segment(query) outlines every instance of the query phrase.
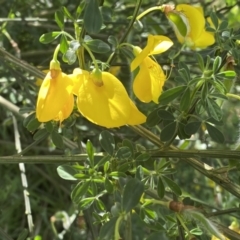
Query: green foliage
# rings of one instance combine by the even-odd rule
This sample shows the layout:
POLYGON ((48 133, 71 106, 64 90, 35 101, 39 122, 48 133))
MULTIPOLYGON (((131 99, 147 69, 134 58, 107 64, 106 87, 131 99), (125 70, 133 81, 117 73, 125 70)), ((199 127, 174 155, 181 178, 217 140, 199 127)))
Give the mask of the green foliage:
MULTIPOLYGON (((222 233, 230 239, 239 239, 239 235, 226 227, 234 223, 240 223, 239 214, 239 164, 235 158, 239 159, 239 93, 240 33, 237 25, 239 18, 239 5, 237 1, 217 2, 213 5, 209 2, 200 2, 206 16, 210 16, 211 22, 206 21, 206 30, 215 35, 215 44, 205 49, 193 49, 181 46, 174 35, 171 26, 163 12, 151 12, 137 21, 136 16, 150 7, 156 6, 156 1, 143 2, 140 8, 139 1, 121 1, 117 2, 104 0, 69 1, 67 6, 61 6, 62 1, 17 1, 13 4, 9 1, 0 9, 2 20, 0 27, 0 42, 6 51, 0 48, 1 72, 0 94, 7 103, 0 98, 1 110, 0 120, 2 129, 0 136, 0 163, 4 163, 0 169, 1 178, 0 201, 1 208, 0 233, 7 239, 107 239, 142 239, 146 240, 161 239, 209 239, 213 235, 221 239, 222 233), (72 115, 61 123, 54 121, 41 123, 36 119, 35 106, 39 86, 36 82, 36 78, 43 79, 45 75, 41 71, 49 68, 49 63, 56 44, 60 44, 61 67, 64 72, 71 74, 75 66, 90 71, 97 66, 104 71, 113 71, 114 67, 118 68, 116 75, 122 82, 139 109, 147 116, 146 124, 139 126, 130 126, 106 130, 89 122, 74 109, 72 115), (135 57, 129 44, 144 47, 148 34, 168 35, 174 43, 170 51, 153 57, 160 64, 167 79, 158 103, 141 103, 134 98, 132 87, 133 75, 130 71, 130 63, 135 57), (39 164, 26 164, 27 188, 35 227, 33 233, 29 233, 23 194, 19 169, 15 166, 16 160, 39 164), (18 142, 19 133, 22 151, 17 156, 18 142), (174 203, 175 209, 170 207, 170 203, 174 203), (13 107, 21 107, 19 111, 13 107), (93 64, 93 55, 96 60, 93 64)), ((184 36, 187 32, 186 23, 175 13, 168 16, 184 36)))

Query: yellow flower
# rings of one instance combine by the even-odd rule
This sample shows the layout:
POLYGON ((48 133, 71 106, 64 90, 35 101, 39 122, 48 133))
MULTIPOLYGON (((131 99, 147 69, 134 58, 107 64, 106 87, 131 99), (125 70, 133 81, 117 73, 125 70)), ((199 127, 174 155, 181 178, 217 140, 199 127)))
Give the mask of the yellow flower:
POLYGON ((204 48, 213 44, 214 44, 215 40, 213 34, 205 30, 205 20, 202 8, 198 7, 194 7, 186 4, 180 4, 175 7, 168 5, 166 5, 164 11, 174 29, 174 31, 180 43, 184 43, 188 46, 192 48, 204 48))
POLYGON ((78 68, 73 71, 73 75, 75 76, 73 93, 77 95, 77 106, 80 113, 86 118, 90 121, 98 125, 103 126, 108 128, 119 127, 127 124, 134 125, 144 123, 146 120, 146 116, 141 113, 136 107, 129 97, 124 87, 120 81, 116 77, 111 74, 107 72, 102 72, 101 77, 102 85, 95 83, 99 83, 99 79, 96 79, 95 75, 86 71, 85 71, 78 68))
POLYGON ((155 61, 148 56, 150 55, 159 54, 169 49, 174 43, 167 37, 163 36, 157 36, 149 35, 146 47, 142 50, 138 47, 135 46, 133 50, 134 54, 136 57, 131 64, 131 71, 135 70, 139 65, 139 71, 134 80, 133 85, 133 90, 136 96, 143 102, 148 102, 153 101, 158 104, 158 99, 162 91, 162 88, 166 79, 166 78, 160 65, 155 61))
POLYGON ((56 67, 55 69, 51 69, 47 74, 40 88, 37 101, 36 112, 36 116, 39 122, 46 122, 52 120, 58 121, 62 122, 64 119, 68 118, 71 113, 73 109, 74 102, 74 98, 72 92, 73 88, 73 84, 72 80, 69 76, 62 72, 60 68, 56 67))

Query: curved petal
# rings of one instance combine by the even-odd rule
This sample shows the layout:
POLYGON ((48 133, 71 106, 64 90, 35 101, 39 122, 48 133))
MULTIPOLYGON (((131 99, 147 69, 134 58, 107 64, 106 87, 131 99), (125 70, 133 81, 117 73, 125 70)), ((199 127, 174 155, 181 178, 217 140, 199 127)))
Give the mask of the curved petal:
POLYGON ((132 100, 130 100, 130 105, 131 109, 130 110, 130 114, 129 118, 127 122, 128 125, 136 125, 141 124, 145 122, 146 122, 146 116, 138 110, 135 104, 134 104, 132 100))
POLYGON ((149 57, 147 57, 140 66, 140 69, 133 83, 133 90, 135 94, 138 98, 140 100, 143 102, 150 102, 151 100, 155 102, 156 103, 158 103, 158 99, 162 91, 162 88, 166 79, 161 67, 161 66, 154 61, 149 57))
POLYGON ((37 119, 41 122, 46 122, 55 119, 58 115, 59 113, 71 97, 72 93, 73 85, 71 78, 67 75, 59 71, 56 77, 54 78, 51 77, 51 72, 48 72, 40 88, 37 101, 36 114, 37 119))
POLYGON ((215 43, 215 39, 213 34, 210 32, 203 31, 201 35, 195 42, 195 47, 204 48, 205 48, 215 43))
POLYGON ((176 6, 176 10, 181 14, 187 18, 190 26, 190 30, 188 36, 192 41, 193 42, 198 39, 205 27, 205 19, 203 15, 199 9, 195 7, 185 4, 180 4, 176 6))
POLYGON ((90 76, 88 77, 85 76, 79 90, 78 95, 77 105, 80 113, 90 121, 98 125, 103 126, 108 128, 117 127, 127 124, 129 118, 130 112, 130 106, 129 97, 124 87, 120 81, 116 77, 111 74, 107 72, 102 72, 102 77, 103 85, 99 87, 94 84, 90 76))
POLYGON ((80 69, 81 68, 76 68, 73 70, 73 74, 69 75, 70 78, 71 76, 73 83, 73 90, 72 90, 74 95, 78 95, 78 92, 82 83, 83 83, 85 77, 87 77, 88 78, 90 74, 88 71, 80 69))
POLYGON ((173 44, 173 42, 168 37, 160 35, 149 35, 148 37, 148 41, 152 43, 151 50, 149 54, 147 55, 153 55, 162 53, 168 50, 173 44), (149 40, 152 39, 151 41, 149 40))
POLYGON ((143 61, 149 54, 151 50, 150 47, 150 45, 147 46, 142 50, 140 47, 134 46, 133 50, 134 54, 136 57, 132 62, 130 68, 131 66, 131 71, 134 71, 143 61))

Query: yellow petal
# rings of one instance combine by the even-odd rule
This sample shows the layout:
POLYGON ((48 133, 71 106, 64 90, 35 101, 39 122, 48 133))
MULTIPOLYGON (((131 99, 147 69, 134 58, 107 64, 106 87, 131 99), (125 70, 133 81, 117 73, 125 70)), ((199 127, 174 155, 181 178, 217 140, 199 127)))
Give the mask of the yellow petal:
POLYGON ((60 121, 60 123, 64 120, 68 118, 72 112, 74 105, 74 97, 72 94, 69 99, 59 112, 55 119, 53 120, 57 121, 60 121))
POLYGON ((136 57, 132 62, 131 65, 131 71, 134 71, 147 56, 150 55, 159 54, 164 52, 168 50, 173 44, 173 43, 168 37, 159 35, 148 35, 148 38, 146 47, 141 51, 141 49, 137 47, 134 47, 134 53, 136 57))
POLYGON ((129 118, 127 122, 128 125, 136 125, 141 124, 145 122, 146 122, 146 116, 138 110, 136 106, 132 101, 131 99, 130 101, 130 105, 131 107, 130 114, 129 118))
POLYGON ((40 88, 37 101, 36 114, 37 119, 41 122, 45 122, 56 119, 56 118, 61 110, 62 111, 65 105, 65 104, 69 102, 71 97, 72 97, 72 90, 73 86, 71 78, 67 75, 63 73, 60 70, 56 75, 56 77, 52 78, 51 73, 52 72, 48 72, 40 88))
POLYGON ((164 84, 166 78, 162 70, 161 66, 154 61, 149 57, 147 57, 142 63, 140 66, 140 69, 137 75, 134 80, 133 85, 133 90, 135 94, 138 98, 140 100, 143 102, 148 102, 153 101, 158 104, 158 99, 162 91, 162 88, 164 84))
POLYGON ((73 82, 73 90, 72 90, 74 95, 78 95, 78 91, 79 91, 81 85, 84 78, 84 77, 88 77, 90 73, 88 71, 80 69, 81 68, 76 68, 75 70, 74 68, 73 74, 69 75, 69 78, 70 76, 73 82))
POLYGON ((130 106, 129 97, 124 87, 120 81, 116 77, 111 74, 107 72, 102 72, 102 77, 103 85, 99 87, 94 84, 90 74, 87 78, 85 75, 82 80, 78 94, 77 106, 81 114, 85 117, 90 121, 98 125, 103 126, 109 128, 118 127, 127 124, 129 117, 131 108, 130 106))
POLYGON ((204 30, 199 38, 195 41, 195 45, 193 46, 201 48, 206 48, 206 47, 211 45, 215 43, 215 39, 213 34, 211 32, 207 32, 204 30))
POLYGON ((190 31, 187 37, 189 37, 194 43, 196 39, 198 39, 205 27, 205 19, 202 13, 198 9, 198 8, 185 4, 180 4, 176 6, 176 10, 180 12, 179 13, 183 15, 187 18, 189 23, 190 31))

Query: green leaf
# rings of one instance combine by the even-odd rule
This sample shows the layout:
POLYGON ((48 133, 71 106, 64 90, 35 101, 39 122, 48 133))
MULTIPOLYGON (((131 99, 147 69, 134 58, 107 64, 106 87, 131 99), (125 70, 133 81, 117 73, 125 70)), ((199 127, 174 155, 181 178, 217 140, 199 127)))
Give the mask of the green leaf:
POLYGON ((122 207, 122 208, 126 213, 130 211, 138 204, 142 195, 144 191, 144 184, 140 181, 136 179, 130 179, 125 186, 123 190, 122 207))
POLYGON ((111 194, 113 191, 114 190, 112 182, 106 177, 105 180, 104 184, 105 188, 107 191, 107 192, 111 194))
POLYGON ((127 147, 123 147, 119 148, 116 154, 116 157, 119 159, 129 159, 132 155, 132 154, 131 150, 127 147))
POLYGON ((201 122, 199 121, 194 121, 192 122, 188 122, 190 123, 186 124, 185 129, 184 129, 187 134, 191 135, 196 133, 199 129, 201 125, 201 122))
POLYGON ((45 129, 40 129, 34 134, 33 138, 34 140, 38 140, 42 138, 43 139, 48 135, 49 135, 48 131, 45 129))
POLYGON ((191 95, 190 88, 186 88, 186 89, 182 96, 180 103, 180 110, 183 111, 187 111, 191 103, 191 95))
POLYGON ((99 140, 100 144, 104 150, 104 152, 105 150, 108 154, 113 155, 115 147, 115 142, 113 136, 109 132, 105 130, 106 131, 101 132, 100 137, 99 135, 99 140))
POLYGON ((178 122, 178 131, 177 133, 180 139, 186 139, 191 137, 191 134, 190 136, 187 132, 186 134, 185 128, 186 124, 184 123, 187 121, 183 120, 181 121, 183 122, 178 122))
POLYGON ((214 59, 213 66, 213 70, 212 68, 213 72, 214 73, 218 72, 218 71, 221 66, 222 60, 223 59, 219 56, 218 56, 214 59))
POLYGON ((84 18, 84 26, 87 32, 92 34, 94 33, 98 33, 100 30, 102 26, 102 16, 99 8, 98 1, 99 0, 89 0, 86 5, 83 20, 84 18))
POLYGON ((54 41, 55 40, 63 33, 61 32, 57 31, 55 32, 51 32, 41 35, 40 39, 39 40, 41 43, 46 44, 47 44, 54 41))
POLYGON ((204 72, 204 68, 205 70, 204 65, 204 61, 202 55, 198 53, 196 53, 196 57, 199 65, 199 67, 202 72, 204 72))
POLYGON ((49 133, 53 133, 51 132, 55 129, 54 128, 52 121, 48 121, 50 122, 46 122, 44 125, 46 129, 49 133))
POLYGON ((137 179, 141 181, 143 179, 144 175, 143 169, 141 165, 139 165, 136 170, 135 177, 137 179))
POLYGON ((101 227, 99 235, 99 240, 106 240, 115 239, 113 238, 114 234, 114 231, 116 222, 118 218, 119 217, 113 217, 101 227))
POLYGON ((222 111, 220 107, 218 105, 213 99, 209 98, 207 98, 206 101, 207 113, 208 111, 209 116, 213 118, 218 121, 220 121, 222 118, 222 111))
POLYGON ((63 10, 57 10, 55 13, 55 20, 61 30, 65 29, 64 28, 64 15, 62 11, 63 10))
POLYGON ((64 54, 67 52, 68 48, 68 43, 67 38, 65 34, 63 34, 61 35, 60 44, 60 51, 64 54))
POLYGON ((63 61, 68 63, 70 65, 74 64, 76 62, 77 58, 76 52, 74 50, 70 49, 69 48, 63 56, 63 61))
POLYGON ((117 178, 121 177, 125 178, 126 176, 127 175, 123 172, 117 171, 115 171, 108 174, 108 176, 110 176, 116 179, 119 179, 117 178))
POLYGON ((175 119, 172 113, 168 111, 160 109, 159 111, 158 109, 158 114, 159 118, 163 119, 164 120, 173 120, 171 121, 175 120, 175 119))
POLYGON ((74 18, 73 17, 66 7, 65 8, 63 5, 62 10, 65 16, 72 20, 73 22, 74 20, 74 18))
POLYGON ((163 198, 165 194, 165 188, 162 180, 161 177, 158 177, 157 190, 158 196, 161 198, 163 198))
POLYGON ((63 149, 64 146, 62 137, 58 132, 54 131, 51 133, 51 138, 54 145, 59 148, 62 149, 63 149))
POLYGON ((32 119, 31 119, 27 125, 26 128, 29 130, 27 131, 33 132, 38 129, 41 124, 36 118, 32 119))
POLYGON ((172 138, 176 132, 177 124, 176 122, 171 122, 171 123, 167 125, 167 126, 163 128, 160 134, 160 137, 161 141, 166 142, 170 140, 171 138, 172 140, 172 138))
POLYGON ((31 113, 33 114, 29 114, 26 118, 25 117, 23 121, 23 125, 26 129, 27 127, 27 126, 29 123, 31 121, 36 118, 36 117, 35 113, 31 113))
POLYGON ((156 109, 150 113, 147 117, 146 123, 148 127, 153 127, 160 123, 161 119, 160 119, 158 114, 159 108, 156 109))
POLYGON ((146 161, 150 159, 152 157, 147 153, 141 153, 141 154, 137 156, 135 160, 141 162, 142 161, 146 161))
POLYGON ((173 181, 169 178, 165 176, 162 176, 162 178, 164 181, 168 186, 175 194, 179 196, 182 195, 182 192, 180 187, 173 181))
POLYGON ((172 88, 162 93, 159 98, 159 104, 161 105, 165 105, 171 102, 175 99, 180 95, 181 95, 186 88, 188 86, 182 85, 184 86, 180 86, 173 88, 172 88))
POLYGON ((94 167, 94 149, 92 144, 90 140, 87 140, 86 149, 88 156, 88 157, 90 161, 90 166, 93 167, 94 167))
POLYGON ((71 198, 73 202, 77 204, 84 196, 86 193, 90 185, 90 181, 86 181, 82 182, 82 181, 78 183, 74 188, 71 193, 71 198))
POLYGON ((200 228, 195 228, 191 230, 190 229, 190 233, 194 235, 200 236, 204 233, 203 232, 200 228))
POLYGON ((221 22, 219 27, 219 31, 222 31, 226 29, 230 29, 228 27, 228 21, 224 20, 222 21, 221 22))
POLYGON ((216 75, 216 76, 220 76, 228 79, 234 79, 236 76, 236 72, 235 71, 227 70, 229 71, 224 71, 217 74, 216 75))
POLYGON ((26 239, 28 236, 28 230, 27 229, 23 229, 17 239, 18 240, 26 240, 26 239))
POLYGON ((110 51, 110 46, 106 43, 101 40, 97 39, 95 39, 93 40, 87 41, 85 42, 88 47, 89 47, 92 52, 99 53, 106 53, 110 51))
POLYGON ((77 180, 74 176, 77 172, 71 165, 65 164, 63 165, 62 165, 57 168, 57 172, 58 174, 62 179, 74 181, 75 180, 77 180))
POLYGON ((215 12, 211 12, 210 17, 215 28, 216 29, 218 29, 218 24, 219 26, 218 22, 218 18, 215 12))
POLYGON ((95 197, 90 197, 82 199, 81 199, 78 204, 79 211, 80 210, 85 210, 89 208, 93 203, 95 201, 95 197))
POLYGON ((115 36, 111 35, 108 37, 108 41, 115 49, 118 45, 118 40, 115 36))
POLYGON ((210 136, 211 137, 213 141, 220 143, 224 143, 225 140, 224 136, 221 131, 220 131, 215 127, 211 125, 208 123, 206 123, 206 127, 210 136))
POLYGON ((134 152, 134 148, 133 144, 130 140, 126 139, 124 139, 122 143, 122 146, 128 147, 130 150, 133 156, 134 152))
POLYGON ((107 155, 102 158, 100 160, 95 166, 95 168, 97 168, 104 165, 107 161, 110 161, 111 157, 112 156, 107 155))

